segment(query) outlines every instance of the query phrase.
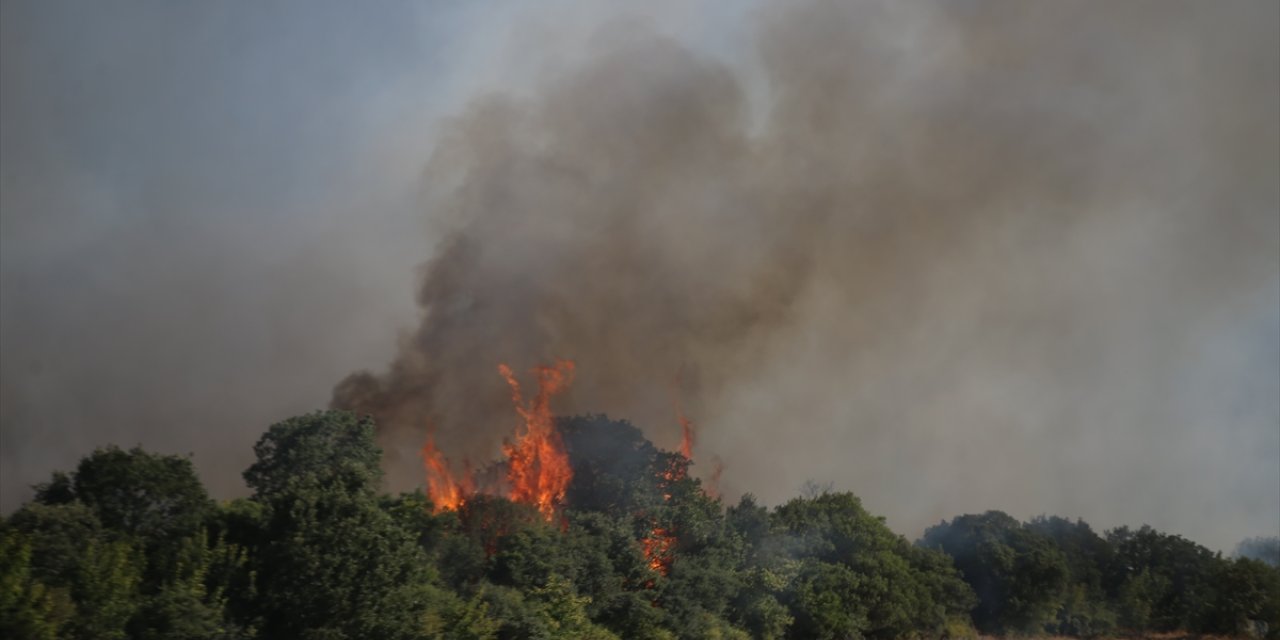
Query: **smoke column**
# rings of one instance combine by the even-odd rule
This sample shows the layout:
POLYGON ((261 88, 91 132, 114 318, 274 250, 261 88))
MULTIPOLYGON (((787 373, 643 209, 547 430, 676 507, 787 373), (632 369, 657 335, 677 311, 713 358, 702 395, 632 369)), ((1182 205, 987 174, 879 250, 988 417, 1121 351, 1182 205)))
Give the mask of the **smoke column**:
POLYGON ((0 509, 13 510, 48 473, 109 442, 192 456, 217 497, 240 495, 254 440, 274 421, 330 404, 378 416, 391 491, 421 486, 427 429, 452 460, 492 461, 519 420, 496 365, 507 362, 522 381, 532 366, 568 357, 578 364, 572 388, 553 403, 559 412, 603 412, 638 423, 657 444, 675 451, 682 437, 671 396, 697 427, 694 473, 707 478, 718 455, 726 499, 751 491, 770 504, 795 496, 806 479, 855 493, 909 538, 945 516, 996 508, 1024 518, 1044 513, 1083 517, 1098 528, 1147 523, 1225 550, 1246 536, 1280 535, 1280 5, 1264 2, 1036 3, 968 0, 930 5, 897 2, 647 3, 641 8, 563 0, 549 6, 306 2, 207 5, 130 1, 99 7, 13 0, 0 6, 0 509))
POLYGON ((577 360, 579 375, 566 410, 607 412, 641 424, 659 444, 674 449, 680 433, 666 394, 678 371, 696 384, 690 411, 704 428, 702 448, 726 459, 725 488, 780 501, 813 476, 856 491, 908 530, 964 510, 1003 508, 1025 517, 1049 510, 1114 523, 1145 520, 1226 544, 1228 529, 1280 527, 1276 347, 1278 251, 1277 18, 1274 5, 1137 3, 1105 8, 1023 3, 958 3, 944 7, 821 2, 764 8, 751 56, 725 61, 628 20, 603 25, 578 62, 553 68, 527 94, 482 94, 450 123, 428 169, 429 215, 443 241, 425 268, 417 299, 424 318, 386 371, 355 373, 335 388, 333 404, 379 417, 395 485, 418 483, 414 459, 428 424, 438 424, 441 447, 477 459, 491 459, 513 420, 493 363, 527 367, 559 357, 577 360))

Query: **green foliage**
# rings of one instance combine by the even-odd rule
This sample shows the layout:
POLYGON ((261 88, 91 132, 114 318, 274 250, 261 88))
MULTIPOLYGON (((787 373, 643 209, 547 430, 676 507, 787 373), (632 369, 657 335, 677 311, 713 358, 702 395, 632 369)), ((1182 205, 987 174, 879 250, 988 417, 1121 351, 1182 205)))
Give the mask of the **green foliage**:
POLYGON ((104 529, 91 508, 78 502, 56 505, 27 504, 6 522, 6 528, 24 535, 31 549, 30 571, 35 580, 70 600, 72 613, 60 633, 63 638, 124 638, 126 625, 141 603, 140 586, 144 562, 142 554, 125 534, 104 529))
POLYGON ((1135 532, 1123 527, 1109 532, 1107 538, 1114 551, 1114 559, 1107 572, 1106 581, 1107 588, 1118 595, 1137 611, 1149 611, 1144 628, 1156 631, 1198 630, 1212 605, 1214 574, 1222 559, 1207 549, 1179 536, 1164 534, 1145 526, 1135 532))
POLYGON ((35 577, 45 583, 66 585, 70 584, 78 573, 85 547, 90 541, 104 538, 107 534, 93 511, 82 503, 72 502, 54 505, 35 503, 26 504, 9 518, 7 526, 25 534, 32 547, 32 570, 35 577))
POLYGON ((1250 558, 1239 558, 1220 564, 1215 570, 1213 600, 1204 610, 1198 625, 1201 631, 1220 634, 1245 635, 1258 621, 1280 633, 1280 569, 1250 558))
POLYGON ((489 615, 489 605, 477 594, 466 600, 461 599, 451 591, 435 587, 428 587, 425 592, 427 604, 427 613, 423 621, 423 630, 425 638, 432 640, 496 640, 503 623, 489 615))
POLYGON ((374 442, 374 426, 370 417, 359 418, 349 412, 328 411, 292 418, 272 426, 254 447, 257 459, 244 474, 248 486, 262 499, 311 487, 338 486, 347 493, 362 493, 371 496, 375 493, 382 475, 380 465, 381 451, 374 442))
POLYGON ((975 626, 986 633, 1005 634, 1041 634, 1051 625, 1065 602, 1068 574, 1066 557, 1053 540, 1001 512, 990 511, 981 515, 966 515, 927 529, 922 540, 924 546, 941 550, 949 555, 980 599, 972 614, 975 626))
POLYGON ((596 415, 557 419, 557 424, 569 453, 574 474, 565 501, 579 509, 617 514, 652 508, 664 502, 661 493, 654 481, 658 468, 657 457, 660 452, 646 439, 638 428, 625 421, 611 421, 605 416, 596 415))
POLYGON ((436 513, 422 492, 379 496, 380 456, 371 421, 340 412, 319 412, 272 425, 255 447, 258 458, 245 474, 254 496, 216 504, 208 499, 187 459, 113 447, 94 451, 71 473, 57 473, 36 491, 36 499, 0 523, 0 636, 18 638, 248 639, 252 638, 454 640, 930 639, 976 637, 976 632, 1089 637, 1176 630, 1233 635, 1280 633, 1280 570, 1249 558, 1228 560, 1188 541, 1146 528, 1097 534, 1083 521, 1042 516, 1024 524, 1000 512, 962 516, 932 528, 914 546, 864 509, 858 497, 812 483, 801 496, 771 510, 747 495, 728 508, 705 493, 682 456, 655 448, 631 424, 593 415, 559 420, 575 473, 562 514, 548 523, 534 507, 494 496, 472 495, 459 510, 436 513))
POLYGON ((170 573, 166 574, 155 592, 144 599, 139 613, 129 624, 129 636, 143 640, 168 640, 239 637, 242 633, 227 615, 227 593, 233 584, 232 575, 243 567, 245 560, 244 550, 221 540, 210 546, 206 531, 181 540, 170 573))
MULTIPOLYGON (((791 556, 806 558, 847 568, 856 579, 845 585, 865 620, 858 632, 869 637, 892 638, 940 632, 950 617, 967 612, 974 600, 947 561, 935 552, 914 548, 903 538, 890 531, 883 520, 866 512, 858 498, 848 493, 820 493, 811 498, 798 498, 778 508, 774 515, 775 529, 785 534, 785 545, 791 556)), ((838 574, 827 571, 817 573, 829 579, 838 574)), ((801 629, 805 618, 797 616, 801 629)))
POLYGON ((1109 634, 1116 629, 1117 615, 1107 598, 1103 583, 1104 570, 1114 562, 1114 551, 1104 538, 1095 533, 1089 525, 1081 520, 1073 521, 1057 517, 1038 517, 1027 523, 1027 528, 1052 539, 1065 557, 1069 583, 1056 620, 1045 627, 1047 631, 1060 634, 1087 637, 1109 634))
POLYGON ((71 605, 65 592, 53 590, 33 577, 31 569, 31 546, 25 536, 7 527, 0 526, 0 637, 36 640, 52 640, 58 637, 59 630, 71 615, 71 605))
POLYGON ((412 638, 422 634, 429 581, 425 557, 412 534, 396 523, 375 498, 380 452, 374 443, 371 423, 342 412, 325 412, 289 420, 271 427, 255 447, 259 459, 245 474, 265 512, 262 538, 253 560, 258 586, 258 603, 262 632, 266 637, 331 638, 412 638))
MULTIPOLYGON (((97 451, 80 462, 72 478, 71 494, 74 500, 90 507, 104 527, 136 536, 151 545, 196 534, 213 508, 213 504, 195 473, 191 461, 187 458, 155 454, 136 448, 126 451, 112 446, 97 451)), ((59 483, 56 477, 51 486, 59 483)))
POLYGON ((71 595, 76 605, 76 614, 68 626, 68 636, 74 638, 93 638, 110 639, 126 637, 126 625, 142 603, 137 590, 141 579, 140 560, 135 550, 125 542, 91 539, 84 545, 76 574, 69 585, 71 595))

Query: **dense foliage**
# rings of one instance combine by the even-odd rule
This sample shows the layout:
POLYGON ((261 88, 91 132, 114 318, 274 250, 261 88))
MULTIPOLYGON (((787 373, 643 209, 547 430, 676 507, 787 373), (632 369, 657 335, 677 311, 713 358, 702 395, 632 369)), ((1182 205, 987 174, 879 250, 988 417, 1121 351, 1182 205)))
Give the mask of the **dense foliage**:
POLYGON ((0 637, 11 638, 593 639, 756 638, 762 639, 943 638, 985 633, 1096 635, 1171 630, 1280 636, 1280 569, 1248 557, 1227 559, 1187 540, 1146 528, 1095 533, 1085 522, 1043 517, 1025 523, 998 512, 962 516, 929 529, 915 545, 893 532, 853 495, 810 486, 804 495, 770 510, 748 495, 727 509, 688 474, 688 459, 653 447, 634 426, 595 415, 560 420, 575 473, 561 518, 548 523, 535 508, 496 497, 474 496, 458 510, 437 513, 423 494, 380 495, 380 458, 371 421, 340 412, 322 412, 288 420, 271 427, 255 448, 257 460, 244 474, 253 496, 218 504, 208 498, 188 459, 115 448, 100 449, 38 489, 34 500, 0 522, 0 637))

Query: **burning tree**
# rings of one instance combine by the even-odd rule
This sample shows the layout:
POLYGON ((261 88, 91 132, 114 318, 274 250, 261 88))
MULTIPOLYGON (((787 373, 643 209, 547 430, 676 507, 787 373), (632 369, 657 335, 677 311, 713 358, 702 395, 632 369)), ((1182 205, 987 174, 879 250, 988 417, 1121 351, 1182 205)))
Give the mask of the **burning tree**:
POLYGON ((430 433, 421 453, 426 472, 428 493, 436 510, 456 510, 476 492, 506 495, 511 501, 535 505, 546 521, 554 520, 572 478, 572 471, 562 438, 556 427, 550 404, 553 397, 567 388, 573 378, 574 364, 571 360, 558 360, 553 366, 537 366, 533 369, 537 382, 537 392, 526 401, 519 381, 508 364, 500 364, 497 369, 510 388, 512 401, 523 421, 503 448, 506 487, 478 487, 469 463, 465 463, 462 474, 455 474, 449 460, 435 446, 433 437, 430 433))

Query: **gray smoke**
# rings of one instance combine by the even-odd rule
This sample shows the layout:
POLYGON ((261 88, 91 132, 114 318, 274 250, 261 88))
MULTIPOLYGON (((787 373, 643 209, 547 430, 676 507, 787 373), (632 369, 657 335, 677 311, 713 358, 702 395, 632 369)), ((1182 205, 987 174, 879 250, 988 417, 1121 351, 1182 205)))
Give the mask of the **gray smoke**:
POLYGON ((577 360, 578 378, 563 410, 605 412, 640 423, 660 446, 679 441, 670 388, 678 373, 701 432, 700 457, 722 456, 726 489, 780 501, 815 476, 853 490, 907 531, 965 510, 1002 508, 1025 517, 1049 510, 1113 524, 1144 521, 1226 545, 1237 532, 1280 527, 1280 412, 1275 401, 1280 243, 1277 8, 1268 4, 1129 3, 1106 7, 1037 3, 955 3, 944 6, 820 2, 764 9, 754 56, 726 61, 626 20, 603 26, 580 64, 552 68, 528 95, 484 95, 453 120, 428 169, 429 214, 443 243, 427 265, 417 299, 424 318, 386 372, 358 372, 336 387, 333 404, 377 415, 383 425, 394 484, 421 482, 414 454, 431 424, 443 449, 481 461, 493 456, 515 420, 496 363, 525 368, 560 357, 577 360))
POLYGON ((392 490, 423 483, 417 452, 431 424, 444 451, 485 463, 516 421, 497 363, 523 370, 556 357, 575 359, 578 378, 557 409, 629 418, 666 449, 679 444, 673 394, 699 426, 696 473, 722 457, 727 498, 750 490, 771 504, 797 494, 806 479, 852 491, 909 537, 943 517, 988 509, 1084 517, 1097 527, 1149 523, 1225 550, 1246 536, 1280 534, 1280 10, 1276 3, 823 2, 623 8, 564 0, 555 10, 318 2, 193 5, 138 1, 102 6, 13 1, 0 5, 0 152, 0 502, 9 511, 49 472, 110 441, 193 455, 218 496, 236 495, 256 437, 274 420, 331 402, 379 416, 392 490))

